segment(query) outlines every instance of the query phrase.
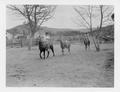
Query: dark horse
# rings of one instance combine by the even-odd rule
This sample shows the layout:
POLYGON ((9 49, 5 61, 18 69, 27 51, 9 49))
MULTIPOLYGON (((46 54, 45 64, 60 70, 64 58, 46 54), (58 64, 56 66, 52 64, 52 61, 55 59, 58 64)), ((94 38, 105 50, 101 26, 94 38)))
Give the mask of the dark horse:
POLYGON ((46 58, 45 55, 46 50, 47 52, 47 59, 49 56, 49 52, 50 48, 53 54, 54 57, 55 55, 53 45, 53 44, 48 41, 45 41, 39 40, 39 45, 40 55, 39 53, 41 60, 43 58, 41 54, 42 54, 43 51, 44 60, 46 58))
POLYGON ((70 41, 64 40, 66 41, 59 40, 60 42, 60 46, 62 50, 62 54, 64 55, 64 50, 65 48, 68 49, 69 54, 70 52, 70 45, 71 47, 70 41))
POLYGON ((89 38, 84 38, 84 43, 86 51, 89 46, 90 49, 90 42, 89 38))

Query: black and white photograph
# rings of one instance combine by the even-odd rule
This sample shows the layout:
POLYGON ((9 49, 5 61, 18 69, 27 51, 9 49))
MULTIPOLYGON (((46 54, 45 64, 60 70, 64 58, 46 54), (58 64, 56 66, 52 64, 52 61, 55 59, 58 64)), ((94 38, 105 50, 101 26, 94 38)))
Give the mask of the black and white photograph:
POLYGON ((114 25, 115 27, 114 20, 115 15, 114 10, 114 5, 70 5, 34 4, 7 4, 6 7, 6 86, 9 87, 74 87, 93 87, 97 88, 98 87, 102 88, 105 87, 110 88, 114 88, 114 25))

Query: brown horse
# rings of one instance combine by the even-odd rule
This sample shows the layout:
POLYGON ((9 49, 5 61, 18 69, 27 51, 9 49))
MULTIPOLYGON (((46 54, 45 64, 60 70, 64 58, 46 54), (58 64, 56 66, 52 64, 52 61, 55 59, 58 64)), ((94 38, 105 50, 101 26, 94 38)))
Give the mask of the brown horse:
POLYGON ((66 40, 64 41, 60 39, 61 40, 57 40, 60 41, 60 46, 62 50, 62 54, 64 55, 64 49, 68 49, 69 54, 70 52, 70 45, 71 47, 70 41, 66 40))
POLYGON ((39 42, 39 46, 40 54, 39 53, 41 60, 43 58, 41 54, 42 54, 43 51, 44 60, 46 58, 45 55, 46 50, 47 52, 47 59, 49 56, 49 52, 50 48, 53 54, 54 57, 55 55, 53 45, 53 44, 48 41, 42 41, 40 38, 39 42))
POLYGON ((89 46, 90 49, 90 42, 89 38, 84 38, 84 43, 86 51, 89 46))

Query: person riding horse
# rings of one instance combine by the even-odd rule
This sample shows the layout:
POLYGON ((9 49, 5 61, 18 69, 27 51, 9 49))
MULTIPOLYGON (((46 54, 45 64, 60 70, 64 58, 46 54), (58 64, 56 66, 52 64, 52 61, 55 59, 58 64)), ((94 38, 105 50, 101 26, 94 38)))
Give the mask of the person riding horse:
POLYGON ((40 56, 41 60, 42 58, 41 54, 43 51, 44 58, 45 60, 45 51, 47 51, 48 53, 47 58, 49 56, 49 50, 50 48, 53 54, 54 57, 55 55, 53 45, 51 41, 50 42, 50 37, 48 33, 46 31, 45 35, 39 36, 39 44, 40 56))
POLYGON ((42 40, 46 42, 46 41, 50 41, 50 37, 47 31, 44 36, 43 34, 43 39, 42 40))
POLYGON ((86 34, 83 39, 84 41, 85 48, 87 51, 88 46, 90 49, 90 41, 87 34, 86 34))

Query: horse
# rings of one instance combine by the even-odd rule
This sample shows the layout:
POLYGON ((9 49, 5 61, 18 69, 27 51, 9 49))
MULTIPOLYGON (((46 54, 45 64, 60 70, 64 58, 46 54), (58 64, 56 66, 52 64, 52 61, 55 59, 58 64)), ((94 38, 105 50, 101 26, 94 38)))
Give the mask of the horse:
POLYGON ((42 59, 42 55, 41 55, 43 51, 44 58, 45 60, 45 53, 47 50, 47 57, 48 59, 49 55, 50 48, 53 54, 53 56, 55 56, 53 44, 51 42, 47 41, 42 41, 40 38, 39 42, 39 46, 40 54, 39 54, 41 59, 42 59))
POLYGON ((84 43, 86 51, 89 46, 90 49, 90 42, 89 38, 84 38, 84 43))
POLYGON ((60 41, 60 46, 62 50, 62 54, 64 55, 64 49, 68 49, 69 54, 70 52, 70 45, 71 47, 70 41, 66 40, 64 41, 60 39, 61 40, 57 40, 60 41))

